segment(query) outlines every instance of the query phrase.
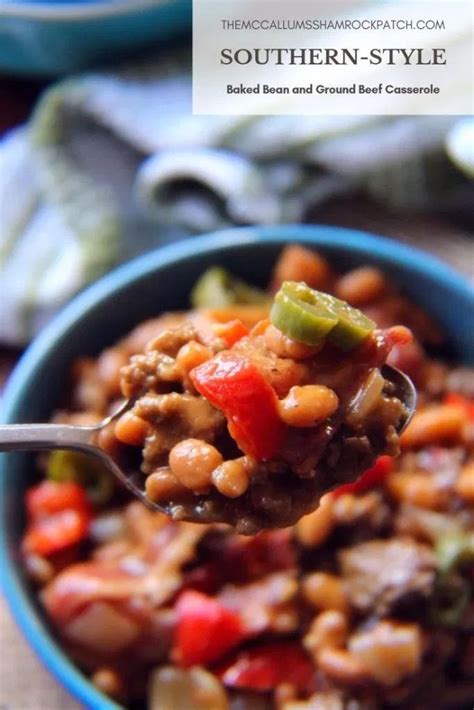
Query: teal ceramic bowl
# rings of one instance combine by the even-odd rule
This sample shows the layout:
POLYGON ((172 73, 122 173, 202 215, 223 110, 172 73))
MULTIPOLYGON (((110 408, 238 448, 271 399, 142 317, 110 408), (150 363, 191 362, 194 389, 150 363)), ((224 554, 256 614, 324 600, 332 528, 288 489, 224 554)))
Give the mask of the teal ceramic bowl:
MULTIPOLYGON (((190 288, 198 276, 211 265, 221 264, 252 283, 266 284, 276 258, 283 245, 290 241, 302 243, 319 250, 343 269, 366 263, 379 265, 416 302, 427 309, 440 323, 451 342, 454 357, 466 363, 474 361, 474 341, 472 337, 474 298, 468 282, 437 260, 422 252, 388 240, 358 232, 330 227, 306 226, 286 226, 275 228, 245 228, 230 230, 167 246, 137 259, 111 273, 81 294, 57 316, 29 348, 15 371, 5 394, 3 416, 5 422, 27 422, 47 420, 56 403, 70 363, 77 355, 94 354, 113 342, 140 321, 163 310, 187 307, 190 288)), ((5 453, 0 459, 0 514, 1 534, 0 557, 4 590, 13 615, 29 642, 49 669, 70 692, 90 710, 117 710, 117 705, 99 693, 67 658, 50 632, 21 568, 19 551, 24 519, 24 493, 34 469, 32 456, 5 453)))
POLYGON ((55 76, 73 72, 131 54, 135 50, 146 47, 158 48, 162 44, 183 35, 190 29, 192 0, 60 0, 46 2, 42 1, 3 0, 0 4, 0 71, 13 74, 33 76, 55 76))

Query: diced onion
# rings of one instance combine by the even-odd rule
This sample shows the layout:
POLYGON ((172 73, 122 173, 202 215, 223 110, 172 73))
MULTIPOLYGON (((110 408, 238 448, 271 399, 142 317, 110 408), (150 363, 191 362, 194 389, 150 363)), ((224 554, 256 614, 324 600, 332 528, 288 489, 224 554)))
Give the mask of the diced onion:
POLYGON ((176 710, 180 708, 190 710, 229 710, 229 701, 224 688, 216 676, 200 667, 194 667, 187 671, 171 666, 165 666, 156 670, 151 676, 148 699, 148 710, 176 710))
POLYGON ((101 514, 92 520, 89 533, 93 543, 100 544, 108 543, 120 537, 126 528, 123 514, 118 511, 111 511, 101 514))
POLYGON ((426 539, 432 542, 436 542, 439 538, 447 534, 455 535, 462 532, 462 522, 452 514, 448 515, 440 512, 429 510, 425 510, 409 504, 402 504, 397 521, 397 531, 402 534, 408 534, 426 539))
POLYGON ((35 554, 29 554, 25 556, 24 562, 26 571, 32 580, 37 584, 42 586, 48 583, 54 577, 54 568, 50 561, 45 558, 35 554))
POLYGON ((385 384, 385 380, 378 369, 374 367, 369 374, 367 379, 350 404, 347 411, 346 419, 349 425, 355 426, 364 421, 364 420, 376 404, 383 390, 385 384))
POLYGON ((66 638, 91 650, 110 655, 119 652, 135 641, 140 632, 139 626, 132 620, 121 613, 105 602, 94 602, 65 626, 63 632, 66 638))

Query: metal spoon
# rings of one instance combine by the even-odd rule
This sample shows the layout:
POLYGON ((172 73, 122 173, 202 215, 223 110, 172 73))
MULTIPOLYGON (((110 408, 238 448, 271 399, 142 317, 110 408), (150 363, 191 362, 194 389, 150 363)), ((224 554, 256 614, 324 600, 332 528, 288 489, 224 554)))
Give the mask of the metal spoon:
MULTIPOLYGON (((7 452, 18 451, 34 451, 56 449, 68 449, 80 451, 96 456, 131 492, 149 506, 167 512, 166 507, 150 501, 146 495, 144 486, 145 476, 134 467, 127 470, 120 468, 113 458, 98 446, 97 438, 100 431, 118 418, 134 405, 134 401, 128 399, 119 410, 95 426, 83 426, 47 423, 43 424, 22 424, 0 425, 0 451, 7 452)), ((383 376, 395 386, 393 395, 400 399, 406 407, 407 415, 399 427, 399 434, 406 428, 415 411, 417 396, 416 389, 408 376, 396 368, 385 364, 381 370, 383 376)))

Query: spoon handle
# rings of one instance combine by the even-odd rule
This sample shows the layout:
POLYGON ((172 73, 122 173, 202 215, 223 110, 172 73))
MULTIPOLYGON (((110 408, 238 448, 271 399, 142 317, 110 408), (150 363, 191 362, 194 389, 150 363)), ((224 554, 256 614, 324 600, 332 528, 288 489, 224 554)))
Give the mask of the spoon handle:
POLYGON ((60 424, 15 424, 11 425, 0 425, 0 451, 6 452, 11 451, 32 451, 62 448, 84 451, 96 451, 92 438, 96 431, 96 427, 85 427, 60 424))

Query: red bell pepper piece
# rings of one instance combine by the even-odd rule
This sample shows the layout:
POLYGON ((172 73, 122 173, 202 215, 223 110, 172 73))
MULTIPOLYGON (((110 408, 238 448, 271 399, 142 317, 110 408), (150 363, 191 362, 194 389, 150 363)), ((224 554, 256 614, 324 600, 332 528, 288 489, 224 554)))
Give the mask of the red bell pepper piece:
POLYGON ((370 489, 382 483, 389 474, 393 471, 394 463, 393 458, 384 454, 378 458, 373 466, 362 473, 360 477, 354 482, 342 485, 333 491, 332 494, 335 498, 347 493, 356 494, 370 489))
POLYGON ((407 345, 413 341, 413 334, 411 330, 405 326, 399 325, 390 327, 387 331, 387 337, 392 348, 396 345, 407 345))
POLYGON ((314 679, 315 670, 311 661, 305 651, 297 642, 289 641, 269 643, 239 652, 226 666, 218 671, 218 675, 226 686, 264 692, 274 689, 279 685, 285 683, 291 684, 301 691, 307 690, 314 679))
POLYGON ((42 556, 48 556, 75 544, 84 539, 87 535, 89 527, 89 518, 77 510, 69 509, 55 513, 51 518, 41 519, 32 523, 28 528, 23 541, 23 548, 26 553, 30 552, 42 556))
POLYGON ((44 481, 28 491, 26 495, 26 504, 29 522, 23 541, 23 548, 26 553, 33 553, 43 556, 47 556, 76 544, 87 536, 91 517, 91 509, 85 491, 78 484, 71 482, 60 482, 44 481))
POLYGON ((90 510, 90 506, 84 489, 76 483, 72 482, 58 482, 46 480, 29 489, 26 494, 26 504, 28 515, 32 518, 36 518, 44 516, 48 516, 67 509, 90 510))
POLYGON ((244 637, 244 629, 239 615, 211 597, 193 590, 186 590, 180 596, 175 606, 176 616, 176 621, 173 656, 181 666, 186 667, 209 664, 221 658, 228 651, 240 643, 244 637))
POLYGON ((284 426, 278 414, 277 397, 272 387, 254 364, 244 355, 227 351, 218 354, 213 358, 192 370, 190 376, 198 392, 224 413, 228 421, 229 432, 243 452, 259 460, 271 458, 279 448, 283 437, 284 426))
POLYGON ((458 393, 454 392, 450 392, 445 395, 443 402, 449 405, 455 405, 459 406, 464 409, 466 415, 470 421, 474 421, 474 401, 458 393))
POLYGON ((287 529, 269 530, 264 531, 257 535, 249 537, 231 535, 225 538, 217 553, 220 573, 225 581, 242 583, 255 580, 271 573, 296 567, 296 550, 294 544, 294 538, 291 530, 287 529))
POLYGON ((240 319, 235 319, 224 323, 218 323, 213 326, 213 329, 216 335, 224 340, 228 348, 231 347, 242 338, 249 334, 249 330, 240 319))

